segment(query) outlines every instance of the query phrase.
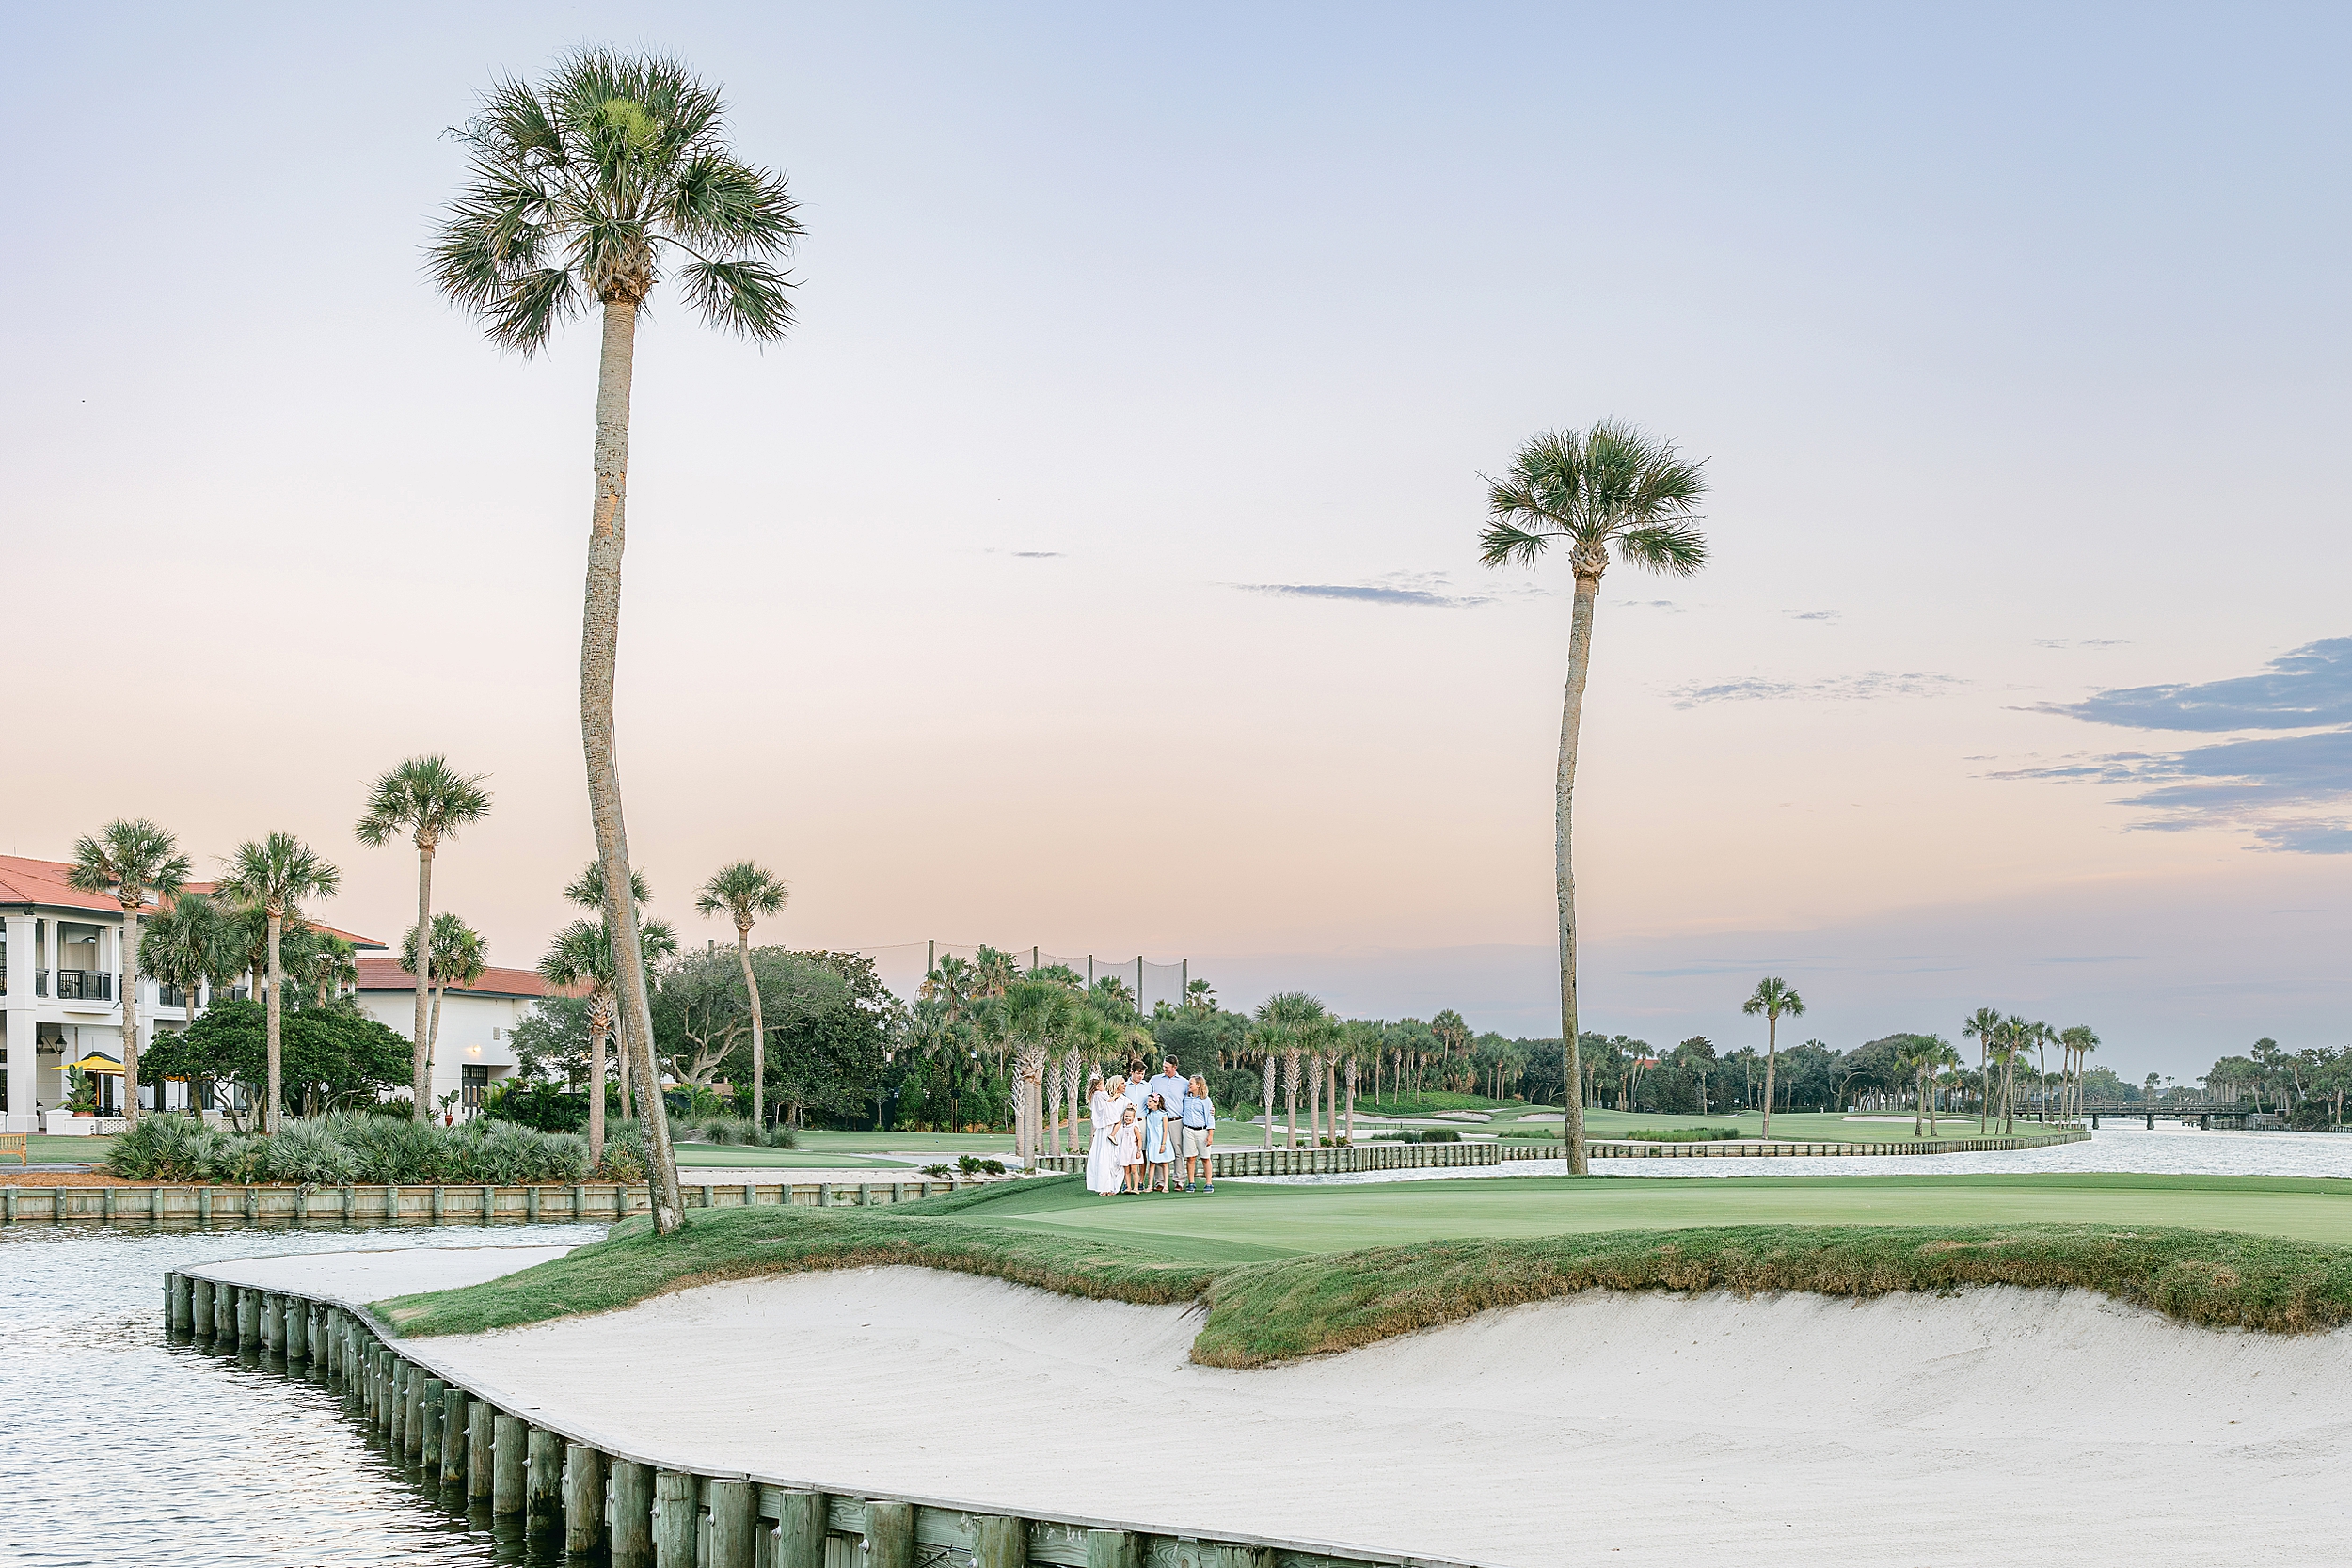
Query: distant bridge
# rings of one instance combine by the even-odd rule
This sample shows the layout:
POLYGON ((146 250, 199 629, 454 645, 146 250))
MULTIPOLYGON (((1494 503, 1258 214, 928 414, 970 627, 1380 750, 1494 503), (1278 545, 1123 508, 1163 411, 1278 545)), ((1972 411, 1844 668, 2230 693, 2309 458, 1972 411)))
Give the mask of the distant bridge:
POLYGON ((2102 1117, 2142 1120, 2148 1130, 2153 1130, 2157 1118, 2195 1123, 2207 1130, 2217 1124, 2245 1127, 2254 1120, 2272 1125, 2283 1125, 2282 1118, 2245 1102, 2210 1101, 2161 1102, 2106 1101, 2086 1102, 2081 1112, 2094 1131, 2098 1128, 2102 1117))

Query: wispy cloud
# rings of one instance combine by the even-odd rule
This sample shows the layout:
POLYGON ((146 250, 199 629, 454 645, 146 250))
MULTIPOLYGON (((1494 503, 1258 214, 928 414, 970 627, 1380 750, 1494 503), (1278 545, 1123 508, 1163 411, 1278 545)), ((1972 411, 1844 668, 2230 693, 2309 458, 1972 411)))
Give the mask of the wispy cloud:
POLYGON ((1842 612, 1835 610, 1813 610, 1804 612, 1789 611, 1784 612, 1793 619, 1813 622, 1835 622, 1841 619, 1842 612))
POLYGON ((1009 552, 1014 558, 1037 560, 1045 559, 1065 559, 1066 551, 1019 550, 1009 552))
MULTIPOLYGON (((1359 583, 1233 583, 1226 585, 1242 591, 1270 595, 1419 608, 1465 609, 1498 603, 1506 594, 1492 593, 1459 593, 1452 591, 1446 573, 1391 572, 1359 583)), ((1527 589, 1513 591, 1507 596, 1527 596, 1527 589)))
POLYGON ((1684 608, 1675 601, 1667 599, 1629 600, 1613 601, 1617 607, 1628 609, 1652 609, 1663 610, 1670 613, 1684 613, 1684 608))
POLYGON ((2128 640, 2117 639, 2074 639, 2053 638, 2034 640, 2033 646, 2047 649, 2095 648, 2101 649, 2129 645, 2128 640))
POLYGON ((1683 708, 1717 702, 1806 700, 1815 701, 1855 701, 1942 695, 1970 684, 1957 677, 1937 673, 1895 673, 1871 671, 1851 675, 1795 680, 1748 678, 1708 683, 1692 683, 1667 690, 1674 706, 1683 708))
POLYGON ((2166 832, 2220 828, 2249 833, 2257 848, 2309 854, 2352 854, 2352 637, 2314 641, 2271 661, 2263 673, 2217 681, 2110 689, 2071 705, 2039 705, 2033 710, 2101 724, 2169 732, 2307 731, 2299 735, 2260 734, 2168 752, 2120 752, 1994 773, 1993 779, 2093 784, 2123 790, 2117 802, 2147 813, 2134 828, 2166 832))

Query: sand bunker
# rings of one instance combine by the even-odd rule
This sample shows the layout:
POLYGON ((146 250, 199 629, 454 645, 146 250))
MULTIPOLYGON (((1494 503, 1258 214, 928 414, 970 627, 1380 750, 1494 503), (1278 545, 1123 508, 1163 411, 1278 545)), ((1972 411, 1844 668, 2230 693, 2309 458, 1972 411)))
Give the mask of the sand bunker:
POLYGON ((2123 1555, 2149 1564, 2325 1560, 2352 1528, 2352 1500, 2334 1477, 2352 1442, 2352 1335, 2292 1339, 2191 1328, 2088 1294, 1994 1290, 1868 1302, 1598 1294, 1510 1309, 1323 1360, 1248 1372, 1203 1369, 1185 1360, 1199 1319, 1184 1309, 1081 1301, 984 1279, 914 1268, 796 1275, 700 1288, 605 1315, 473 1337, 421 1339, 415 1348, 500 1402, 678 1465, 741 1469, 847 1492, 884 1490, 1133 1522, 1175 1532, 1251 1534, 1536 1568, 1567 1563, 1686 1563, 1704 1553, 1771 1564, 2078 1564, 2123 1555))

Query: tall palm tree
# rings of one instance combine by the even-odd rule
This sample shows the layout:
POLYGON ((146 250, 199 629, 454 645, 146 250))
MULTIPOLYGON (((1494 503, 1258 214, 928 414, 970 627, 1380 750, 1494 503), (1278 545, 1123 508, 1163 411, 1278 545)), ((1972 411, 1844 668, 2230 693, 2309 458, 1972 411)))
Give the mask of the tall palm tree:
MULTIPOLYGON (((598 929, 610 935, 614 927, 605 911, 604 879, 600 863, 592 859, 578 877, 563 890, 563 895, 572 904, 599 913, 598 929)), ((620 1014, 617 947, 614 958, 604 970, 613 1013, 612 1037, 616 1051, 622 1114, 625 1120, 633 1115, 632 1070, 628 1058, 619 1051, 624 1022, 620 1014)), ((644 920, 644 907, 652 897, 647 880, 640 868, 630 867, 627 879, 628 895, 639 921, 644 920)), ((675 939, 665 934, 654 945, 666 947, 665 957, 675 953, 675 939)), ((640 952, 646 951, 646 939, 641 929, 640 952)), ((664 934, 671 930, 666 923, 660 923, 664 934)))
POLYGON ((2074 1025, 2063 1030, 2060 1038, 2073 1060, 2069 1074, 2070 1085, 2066 1111, 2069 1117, 2078 1117, 2083 1114, 2084 1095, 2088 1055, 2096 1051, 2101 1042, 2093 1030, 2087 1025, 2074 1025))
POLYGON ((1993 1110, 1993 1100, 1991 1069, 1994 1051, 2001 1031, 2002 1020, 1996 1009, 1979 1006, 1963 1024, 1963 1037, 1979 1041, 1980 1053, 1979 1087, 1980 1091, 1979 1136, 1989 1132, 1993 1110))
POLYGON ((1015 1123, 1017 1157, 1026 1167, 1044 1150, 1041 1138, 1043 1072, 1049 1050, 1060 1040, 1075 1006, 1076 999, 1068 987, 1051 980, 1025 978, 1013 982, 1003 995, 1001 1014, 1007 1037, 1013 1049, 1016 1088, 1015 1123))
POLYGON ((731 920, 737 932, 739 958, 749 998, 752 1026, 752 1120, 764 1126, 764 1035, 761 994, 749 955, 749 938, 756 919, 780 913, 789 895, 786 883, 750 860, 742 860, 723 867, 707 881, 696 899, 696 911, 706 917, 724 912, 731 920))
POLYGON ((1707 489, 1698 465, 1680 458, 1671 444, 1652 440, 1630 427, 1604 420, 1586 431, 1549 432, 1526 441, 1504 477, 1487 480, 1489 519, 1480 537, 1481 559, 1490 567, 1535 563, 1555 541, 1568 549, 1574 584, 1566 678, 1555 787, 1555 860, 1565 1124, 1570 1173, 1586 1174, 1579 1037, 1576 919, 1572 850, 1572 807, 1582 700, 1590 663, 1592 629, 1598 585, 1614 551, 1631 564, 1677 578, 1692 575, 1706 562, 1706 541, 1697 527, 1697 504, 1707 489))
MULTIPOLYGON (((780 340, 794 319, 787 277, 776 264, 802 234, 783 178, 740 161, 727 145, 721 95, 674 60, 585 48, 564 58, 542 85, 509 79, 491 87, 477 116, 457 133, 473 165, 432 245, 432 268, 441 291, 482 321, 494 344, 530 356, 545 347, 558 325, 594 304, 602 318, 594 455, 596 472, 581 633, 580 717, 592 816, 616 950, 623 1034, 651 1073, 651 1009, 625 879, 629 858, 613 727, 631 388, 637 326, 666 262, 674 265, 688 304, 708 323, 759 341, 780 340)), ((667 1122, 657 1087, 646 1122, 656 1167, 655 1227, 666 1235, 682 1224, 682 1204, 667 1122)))
MULTIPOLYGON (((142 972, 183 992, 186 1019, 192 1023, 198 1013, 197 998, 202 984, 232 973, 233 946, 218 906, 208 896, 183 892, 170 900, 150 922, 137 957, 142 972)), ((204 1107, 192 1101, 190 1108, 200 1112, 204 1107)))
POLYGON ((550 983, 566 988, 588 986, 587 1012, 591 1062, 587 1086, 588 1117, 587 1132, 592 1160, 602 1160, 605 1128, 606 1048, 613 1033, 612 947, 605 927, 580 918, 558 931, 537 963, 537 973, 550 983))
POLYGON ((1768 1046, 1762 1126, 1762 1136, 1770 1136, 1776 1053, 1776 1028, 1778 1020, 1784 1016, 1802 1016, 1805 1009, 1802 997, 1780 977, 1767 977, 1760 982, 1742 1006, 1743 1014, 1766 1016, 1768 1023, 1768 1046))
POLYGON ((420 962, 428 964, 434 979, 428 1033, 428 1063, 437 1048, 437 1030, 446 990, 453 982, 462 989, 479 980, 487 968, 486 941, 456 913, 444 911, 434 915, 429 954, 419 956, 416 927, 404 933, 401 954, 403 964, 413 975, 420 962))
POLYGON ((160 901, 176 895, 191 869, 189 858, 179 850, 171 833, 150 819, 119 819, 75 841, 68 882, 78 891, 114 895, 121 911, 121 1026, 124 1116, 134 1125, 138 1119, 139 1024, 137 1000, 143 913, 150 895, 160 901))
MULTIPOLYGON (((464 775, 453 769, 443 755, 412 756, 380 775, 372 785, 355 833, 362 844, 376 848, 404 834, 411 839, 418 853, 418 930, 432 929, 432 872, 439 843, 486 815, 492 800, 482 786, 484 775, 464 775)), ((432 979, 429 949, 411 972, 416 984, 412 1046, 412 1117, 421 1122, 429 1116, 431 1034, 428 1005, 432 979)))
POLYGON ((1288 1109, 1288 1146, 1297 1148, 1296 1103, 1302 1058, 1327 1014, 1323 1003, 1305 992, 1280 992, 1269 997, 1256 1010, 1255 1019, 1264 1036, 1268 1053, 1268 1116, 1271 1122, 1271 1065, 1278 1055, 1283 1068, 1283 1081, 1288 1109))
POLYGON ((281 1018, 281 941, 287 920, 300 918, 300 902, 333 897, 340 886, 340 871, 293 835, 276 832, 261 841, 246 841, 230 857, 216 890, 222 897, 260 910, 266 921, 267 1001, 265 1009, 266 1083, 263 1132, 275 1133, 279 1126, 282 1094, 281 1018))

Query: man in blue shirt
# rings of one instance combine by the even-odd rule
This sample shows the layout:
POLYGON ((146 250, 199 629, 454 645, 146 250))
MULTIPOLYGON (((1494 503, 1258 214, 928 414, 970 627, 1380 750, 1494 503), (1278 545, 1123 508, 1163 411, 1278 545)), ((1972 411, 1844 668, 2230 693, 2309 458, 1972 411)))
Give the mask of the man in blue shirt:
POLYGON ((1178 1152, 1181 1158, 1181 1133, 1174 1131, 1182 1111, 1188 1087, 1186 1079, 1181 1074, 1177 1061, 1171 1057, 1164 1060, 1159 1074, 1152 1078, 1146 1085, 1147 1098, 1151 1093, 1160 1096, 1162 1105, 1168 1115, 1171 1138, 1179 1141, 1178 1152))
POLYGON ((1183 1161, 1184 1190, 1193 1191, 1193 1171, 1197 1161, 1203 1192, 1214 1192, 1212 1154, 1216 1117, 1204 1078, 1196 1076, 1189 1080, 1181 1106, 1180 1155, 1183 1161))

